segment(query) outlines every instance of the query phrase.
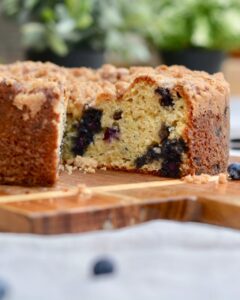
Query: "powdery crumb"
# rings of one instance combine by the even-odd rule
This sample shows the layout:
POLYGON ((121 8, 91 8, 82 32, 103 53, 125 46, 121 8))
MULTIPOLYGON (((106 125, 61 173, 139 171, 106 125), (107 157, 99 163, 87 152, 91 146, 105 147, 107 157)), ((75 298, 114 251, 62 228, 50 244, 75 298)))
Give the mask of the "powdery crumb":
POLYGON ((220 173, 218 177, 218 183, 220 184, 224 184, 228 182, 228 175, 225 173, 220 173))
POLYGON ((91 198, 92 196, 92 190, 90 188, 83 184, 80 184, 76 187, 78 187, 78 195, 82 201, 82 199, 86 200, 91 198))
POLYGON ((76 169, 85 173, 95 173, 95 172, 97 168, 97 161, 91 158, 77 156, 73 159, 69 159, 66 164, 65 167, 67 170, 68 172, 70 169, 71 175, 73 170, 77 170, 76 169))
POLYGON ((195 175, 188 175, 182 178, 183 181, 187 183, 200 184, 205 184, 211 181, 214 182, 221 184, 227 183, 228 182, 228 178, 227 174, 223 173, 218 174, 220 175, 214 177, 207 174, 195 175))
POLYGON ((73 166, 69 165, 65 165, 65 170, 69 173, 67 174, 71 175, 73 171, 73 166))
POLYGON ((104 166, 103 166, 99 169, 105 171, 108 169, 104 166))
POLYGON ((205 184, 209 182, 211 177, 210 175, 206 174, 202 174, 200 175, 188 175, 182 178, 182 180, 188 183, 201 184, 205 184))
POLYGON ((62 164, 59 165, 59 170, 60 172, 65 170, 64 165, 62 164))

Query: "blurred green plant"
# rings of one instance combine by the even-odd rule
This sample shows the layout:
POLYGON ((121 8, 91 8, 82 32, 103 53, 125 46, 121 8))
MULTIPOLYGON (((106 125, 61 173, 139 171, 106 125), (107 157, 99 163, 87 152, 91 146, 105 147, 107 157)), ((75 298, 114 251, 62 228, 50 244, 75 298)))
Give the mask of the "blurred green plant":
POLYGON ((147 45, 145 41, 141 36, 142 32, 138 29, 147 22, 149 16, 146 13, 146 9, 150 10, 146 0, 46 0, 1 0, 0 9, 3 14, 16 20, 21 24, 21 28, 23 43, 26 48, 35 50, 40 52, 49 49, 58 55, 63 56, 67 55, 73 48, 78 48, 85 47, 97 50, 109 50, 122 55, 126 60, 130 60, 134 57, 142 61, 149 59, 149 53, 147 45))
POLYGON ((157 48, 165 50, 175 50, 193 47, 197 47, 210 49, 229 50, 233 50, 240 47, 240 0, 154 0, 150 0, 152 13, 148 25, 144 30, 147 37, 157 48))

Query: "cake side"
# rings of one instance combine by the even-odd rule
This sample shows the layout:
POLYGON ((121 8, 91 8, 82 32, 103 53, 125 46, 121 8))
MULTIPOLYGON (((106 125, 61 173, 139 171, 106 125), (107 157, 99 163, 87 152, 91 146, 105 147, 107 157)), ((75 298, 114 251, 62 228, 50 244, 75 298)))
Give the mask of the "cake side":
POLYGON ((189 165, 185 167, 185 174, 200 174, 204 173, 212 175, 226 172, 229 159, 229 138, 230 127, 229 104, 229 97, 230 93, 228 84, 220 74, 217 74, 210 79, 199 81, 194 85, 186 84, 182 88, 182 92, 189 106, 189 115, 188 126, 186 127, 185 138, 188 142, 189 154, 189 165))
POLYGON ((8 76, 1 74, 0 79, 0 113, 1 117, 0 130, 0 182, 3 184, 28 185, 51 185, 57 180, 57 171, 60 158, 60 144, 61 142, 66 104, 63 88, 54 82, 48 82, 42 79, 29 80, 24 82, 8 76))

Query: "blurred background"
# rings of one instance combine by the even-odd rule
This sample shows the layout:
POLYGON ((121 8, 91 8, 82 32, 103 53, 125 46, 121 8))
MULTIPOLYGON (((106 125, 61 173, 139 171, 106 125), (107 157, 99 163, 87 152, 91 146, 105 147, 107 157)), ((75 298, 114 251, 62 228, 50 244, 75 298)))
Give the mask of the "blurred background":
POLYGON ((105 63, 112 63, 118 65, 136 65, 181 64, 193 69, 205 70, 211 73, 222 70, 231 85, 232 95, 240 95, 240 86, 237 81, 240 76, 240 0, 125 0, 0 0, 0 63, 7 63, 24 59, 47 61, 70 67, 79 66, 98 67, 105 63))

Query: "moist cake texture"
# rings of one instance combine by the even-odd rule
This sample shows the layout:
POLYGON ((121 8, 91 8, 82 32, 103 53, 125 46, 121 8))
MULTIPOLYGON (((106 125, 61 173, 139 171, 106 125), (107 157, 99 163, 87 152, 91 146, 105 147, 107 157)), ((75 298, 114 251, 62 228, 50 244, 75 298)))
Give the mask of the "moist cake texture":
POLYGON ((206 174, 213 175, 226 171, 228 159, 229 123, 229 87, 221 74, 210 75, 204 72, 193 72, 183 67, 175 66, 170 67, 162 66, 155 68, 145 67, 117 68, 108 64, 97 70, 84 68, 68 69, 61 68, 49 63, 45 64, 40 63, 24 62, 0 67, 0 114, 4 116, 0 133, 0 179, 2 183, 50 185, 56 181, 60 152, 60 146, 62 142, 62 164, 72 164, 78 156, 96 161, 99 168, 115 169, 155 174, 160 176, 177 178, 191 174, 206 174), (62 138, 65 111, 67 114, 64 138, 62 138), (17 146, 7 154, 8 144, 17 146), (10 132, 17 130, 13 140, 10 136, 10 132), (4 123, 11 127, 11 131, 7 129, 4 123), (3 136, 8 138, 2 140, 3 136))
POLYGON ((197 174, 206 173, 212 175, 226 171, 228 156, 229 124, 229 87, 221 74, 210 75, 204 72, 194 72, 182 67, 176 66, 170 67, 162 66, 155 69, 146 67, 142 68, 118 69, 112 66, 107 65, 99 70, 77 69, 71 71, 76 81, 75 87, 80 88, 80 92, 74 91, 81 96, 72 98, 68 107, 68 120, 65 134, 63 159, 66 161, 78 155, 94 158, 100 166, 104 166, 110 169, 117 169, 147 173, 151 173, 167 177, 180 177, 189 174, 197 174))

